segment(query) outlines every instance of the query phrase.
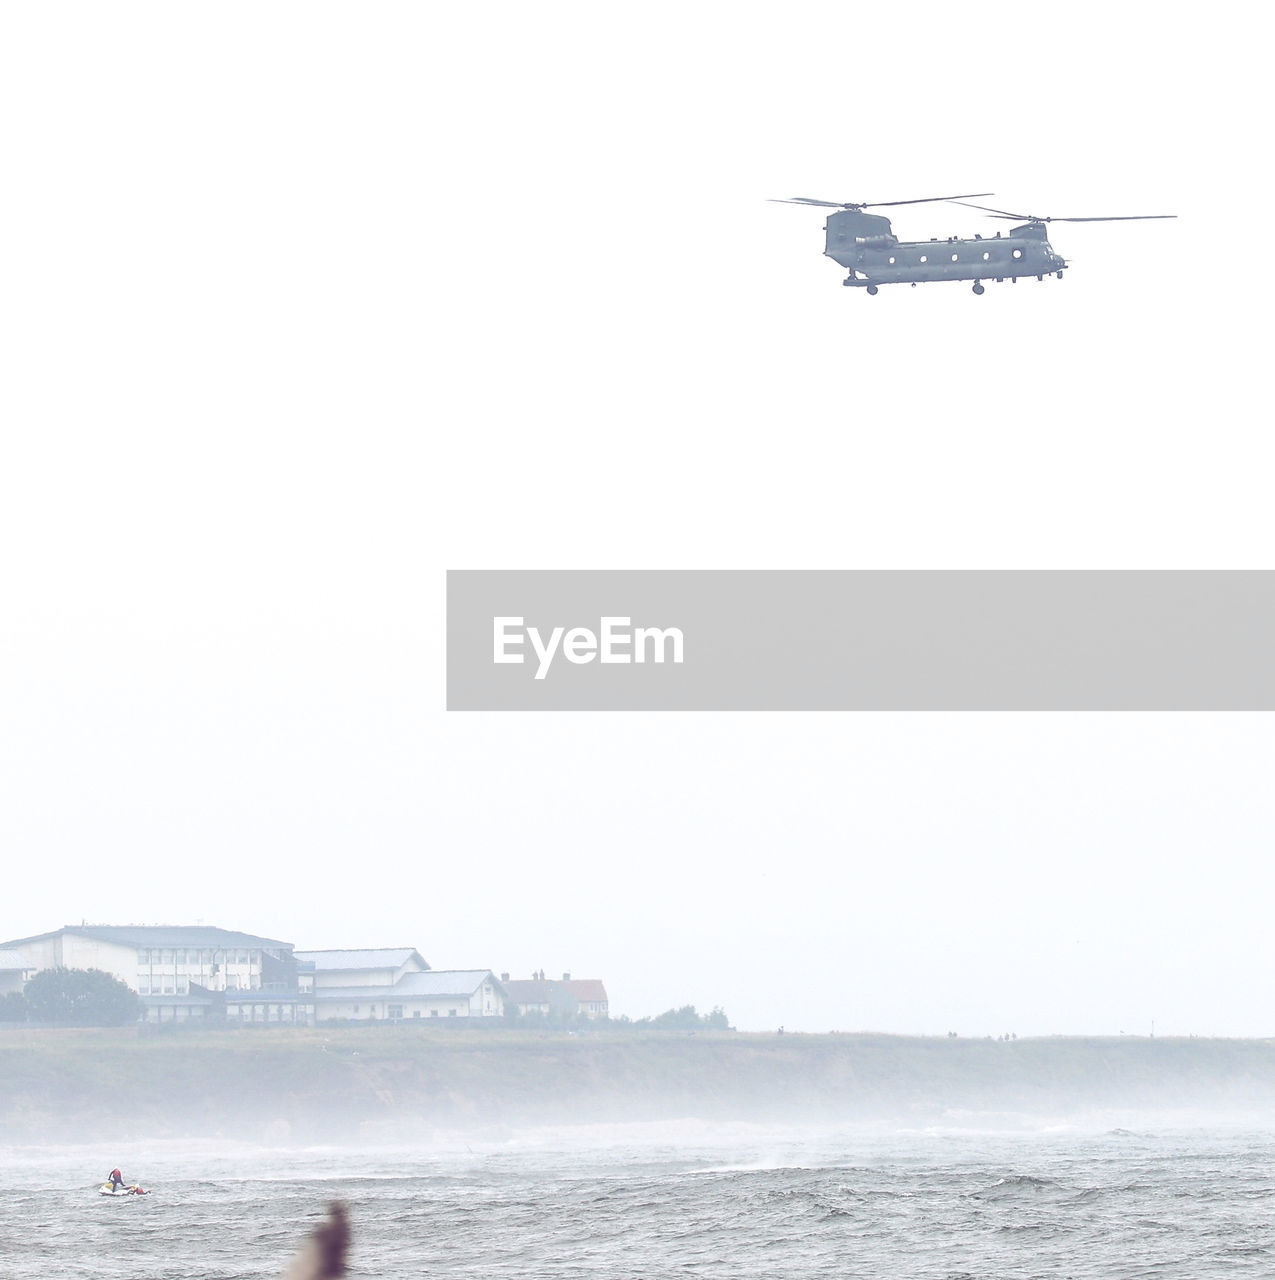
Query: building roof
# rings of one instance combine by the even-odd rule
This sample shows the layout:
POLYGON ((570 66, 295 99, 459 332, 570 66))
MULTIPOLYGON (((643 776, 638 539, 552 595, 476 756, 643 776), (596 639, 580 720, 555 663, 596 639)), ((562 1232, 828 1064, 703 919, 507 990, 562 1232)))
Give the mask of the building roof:
POLYGON ((503 985, 508 997, 518 1004, 549 1004, 556 998, 560 998, 555 990, 562 984, 549 980, 515 980, 504 981, 503 985))
POLYGON ((317 972, 348 971, 393 968, 399 967, 414 957, 427 971, 429 966, 415 949, 409 948, 345 949, 317 951, 296 951, 293 956, 299 961, 312 962, 317 972))
POLYGON ((570 989, 570 984, 554 980, 534 979, 530 980, 512 980, 502 983, 507 999, 520 1006, 546 1006, 557 1011, 574 1012, 579 1000, 570 989))
POLYGON ((608 999, 603 982, 597 979, 577 979, 575 980, 564 980, 561 985, 569 991, 581 1002, 607 1003, 608 999))
POLYGON ((292 943, 204 925, 174 925, 72 926, 18 940, 0 945, 11 947, 54 938, 61 934, 73 934, 105 942, 137 947, 256 948, 291 950, 292 943))
POLYGON ((0 972, 24 971, 34 967, 19 950, 11 949, 0 949, 0 972))
POLYGON ((402 976, 391 986, 329 988, 315 992, 317 1001, 345 1001, 356 998, 372 1000, 395 1000, 403 997, 418 998, 469 997, 489 979, 498 988, 502 987, 490 970, 472 970, 450 971, 429 970, 424 972, 410 972, 402 976))

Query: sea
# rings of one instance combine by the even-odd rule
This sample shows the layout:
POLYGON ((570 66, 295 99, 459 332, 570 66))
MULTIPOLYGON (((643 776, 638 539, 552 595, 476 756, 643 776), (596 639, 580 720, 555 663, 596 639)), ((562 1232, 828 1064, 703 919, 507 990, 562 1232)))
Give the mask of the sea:
POLYGON ((768 1125, 693 1120, 435 1133, 409 1142, 298 1147, 221 1141, 138 1141, 112 1146, 0 1146, 0 1275, 5 1279, 274 1280, 333 1199, 347 1204, 353 1227, 350 1276, 392 1280, 426 1276, 522 1280, 616 1280, 862 1277, 877 1280, 1047 1280, 1275 1276, 1275 1118, 1220 1123, 1216 1118, 1121 1116, 1050 1122, 953 1116, 938 1124, 768 1125), (113 1165, 152 1194, 111 1200, 96 1190, 113 1165))

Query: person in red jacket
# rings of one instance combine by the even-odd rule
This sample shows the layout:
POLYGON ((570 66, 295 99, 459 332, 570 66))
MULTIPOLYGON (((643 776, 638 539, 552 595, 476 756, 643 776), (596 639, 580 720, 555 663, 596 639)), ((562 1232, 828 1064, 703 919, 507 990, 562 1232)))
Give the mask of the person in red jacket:
POLYGON ((122 1177, 122 1174, 119 1168, 115 1168, 111 1172, 108 1178, 108 1182, 112 1190, 123 1188, 126 1185, 122 1177))

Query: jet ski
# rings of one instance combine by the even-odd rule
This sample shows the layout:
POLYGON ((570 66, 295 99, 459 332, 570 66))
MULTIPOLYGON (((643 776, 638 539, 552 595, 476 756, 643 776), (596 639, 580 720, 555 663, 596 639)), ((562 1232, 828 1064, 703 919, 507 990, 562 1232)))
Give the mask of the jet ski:
POLYGON ((133 1184, 118 1187, 109 1182, 102 1185, 99 1189, 99 1194, 109 1196, 130 1196, 151 1194, 139 1185, 133 1184))

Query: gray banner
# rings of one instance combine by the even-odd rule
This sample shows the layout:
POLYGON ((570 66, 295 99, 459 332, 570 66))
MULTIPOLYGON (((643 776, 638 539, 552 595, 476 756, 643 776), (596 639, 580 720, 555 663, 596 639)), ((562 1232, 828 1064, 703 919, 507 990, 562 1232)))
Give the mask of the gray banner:
POLYGON ((447 581, 447 706, 452 710, 1275 710, 1275 571, 547 571, 449 571, 447 581))

